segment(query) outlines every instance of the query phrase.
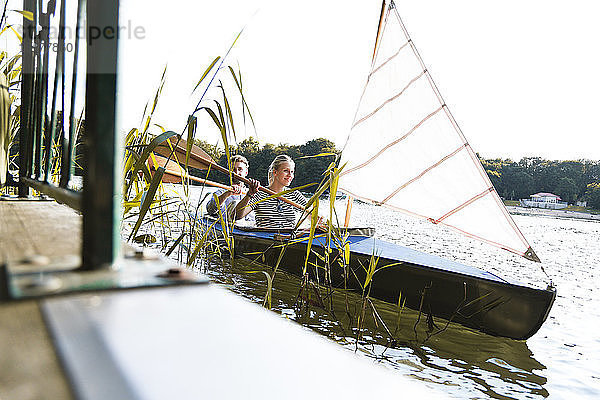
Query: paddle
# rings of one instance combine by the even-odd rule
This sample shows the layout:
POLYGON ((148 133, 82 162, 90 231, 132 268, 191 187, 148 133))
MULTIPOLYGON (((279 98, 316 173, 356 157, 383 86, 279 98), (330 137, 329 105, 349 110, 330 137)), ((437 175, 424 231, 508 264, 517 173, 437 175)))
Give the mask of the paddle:
MULTIPOLYGON (((176 140, 178 139, 174 136, 169 139, 171 145, 168 144, 166 140, 154 149, 154 153, 158 154, 164 157, 169 158, 174 147, 174 154, 173 154, 179 165, 185 165, 186 155, 188 151, 188 144, 186 140, 182 139, 176 140)), ((209 154, 195 144, 191 144, 189 147, 189 155, 188 166, 199 169, 207 169, 206 161, 214 162, 209 154)), ((169 161, 170 165, 174 161, 169 161)))
MULTIPOLYGON (((199 178, 188 174, 184 174, 180 172, 181 169, 177 163, 173 161, 167 162, 167 158, 155 154, 154 156, 159 167, 164 167, 165 169, 162 181, 168 183, 180 183, 183 177, 199 183, 227 190, 232 191, 232 187, 219 183, 205 179, 199 178), (175 178, 171 178, 172 175, 175 178)), ((156 171, 153 161, 149 157, 150 168, 151 172, 156 171)))
MULTIPOLYGON (((229 171, 228 169, 221 166, 213 162, 205 160, 211 168, 216 170, 225 174, 231 174, 231 176, 239 181, 243 182, 250 185, 250 180, 247 178, 241 176, 229 171)), ((299 209, 304 211, 305 208, 299 204, 282 196, 275 192, 263 186, 259 186, 257 189, 273 196, 280 197, 282 201, 283 201, 299 209)))
MULTIPOLYGON (((178 140, 174 137, 170 137, 171 145, 158 145, 155 152, 164 156, 155 155, 156 162, 165 169, 164 173, 167 180, 163 179, 163 181, 170 182, 179 182, 178 178, 182 179, 185 174, 179 173, 180 169, 181 161, 179 165, 174 161, 170 161, 170 157, 174 155, 176 160, 185 159, 187 154, 189 154, 188 163, 192 167, 204 170, 211 168, 228 175, 230 175, 240 181, 250 185, 250 180, 234 173, 223 167, 215 163, 207 153, 199 147, 193 144, 189 145, 185 140, 181 139, 178 140), (168 178, 168 175, 175 176, 176 178, 168 178)), ((306 208, 294 202, 263 186, 259 186, 258 189, 272 196, 276 196, 285 202, 300 210, 305 211, 306 208)), ((232 187, 215 182, 191 176, 188 174, 185 175, 190 180, 231 191, 232 187)), ((149 157, 149 163, 152 169, 153 163, 149 157)), ((317 228, 321 230, 327 230, 321 226, 317 228)), ((307 218, 308 214, 303 218, 307 218)))
MULTIPOLYGON (((213 169, 227 175, 231 174, 232 177, 249 185, 251 180, 231 172, 226 168, 216 164, 206 152, 196 145, 192 145, 189 154, 189 166, 200 169, 213 169)), ((184 162, 179 162, 181 156, 185 160, 188 145, 186 141, 181 139, 174 143, 177 138, 173 137, 170 140, 174 150, 173 152, 180 165, 184 165, 184 162)), ((303 211, 306 209, 299 204, 282 196, 275 192, 263 186, 259 186, 258 189, 272 196, 276 196, 281 198, 281 200, 303 211)), ((169 157, 172 152, 170 145, 158 145, 155 152, 165 157, 169 157)), ((170 161, 164 165, 158 165, 165 167, 165 171, 177 176, 176 171, 168 166, 176 165, 174 161, 170 161)), ((215 183, 217 182, 207 181, 207 184, 215 183)), ((224 186, 228 191, 231 187, 224 186)))

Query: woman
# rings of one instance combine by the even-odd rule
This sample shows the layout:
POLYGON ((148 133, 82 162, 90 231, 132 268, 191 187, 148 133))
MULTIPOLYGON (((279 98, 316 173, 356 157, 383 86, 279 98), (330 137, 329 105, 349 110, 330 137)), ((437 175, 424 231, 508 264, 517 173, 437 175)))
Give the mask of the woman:
MULTIPOLYGON (((250 178, 249 190, 247 194, 241 199, 236 208, 236 218, 240 219, 250 212, 254 210, 256 223, 258 227, 290 229, 296 227, 296 212, 300 213, 300 210, 285 202, 278 197, 267 199, 270 195, 258 190, 260 183, 256 180, 250 178)), ((274 159, 269 168, 268 175, 269 189, 276 193, 280 193, 288 189, 294 177, 295 163, 288 155, 279 155, 274 159)), ((292 191, 281 196, 301 205, 305 207, 307 200, 299 191, 292 191)))

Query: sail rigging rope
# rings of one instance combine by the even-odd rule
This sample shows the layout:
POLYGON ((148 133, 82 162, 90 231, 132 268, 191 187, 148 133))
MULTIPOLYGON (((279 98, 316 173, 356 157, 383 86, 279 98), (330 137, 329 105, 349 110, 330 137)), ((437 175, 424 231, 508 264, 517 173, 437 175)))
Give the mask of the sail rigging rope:
POLYGON ((360 169, 369 164, 373 161, 388 149, 393 146, 397 144, 405 139, 414 132, 424 123, 429 119, 438 113, 443 107, 440 107, 434 111, 421 120, 419 123, 412 128, 404 135, 388 144, 382 149, 377 153, 369 159, 359 165, 342 172, 339 176, 342 176, 354 171, 360 169))
POLYGON ((450 216, 463 209, 477 200, 483 197, 493 191, 495 189, 492 187, 488 187, 482 192, 474 196, 457 207, 443 215, 443 216, 435 220, 435 224, 439 223, 450 216))
POLYGON ((365 121, 374 115, 383 108, 383 107, 397 99, 415 82, 421 78, 426 72, 425 70, 411 80, 400 92, 390 98, 386 100, 381 104, 373 111, 369 113, 354 123, 352 127, 353 128, 365 121))
POLYGON ((408 41, 400 47, 396 53, 391 56, 377 67, 378 68, 373 69, 369 75, 369 80, 372 75, 373 75, 383 67, 389 62, 399 55, 401 51, 409 45, 408 41))
POLYGON ((461 146, 449 154, 448 154, 441 159, 424 170, 416 176, 408 181, 401 185, 383 200, 381 203, 384 204, 391 198, 395 196, 398 192, 406 187, 412 183, 418 180, 422 177, 428 172, 432 170, 440 165, 445 161, 449 159, 460 151, 464 149, 466 145, 461 145, 461 146))

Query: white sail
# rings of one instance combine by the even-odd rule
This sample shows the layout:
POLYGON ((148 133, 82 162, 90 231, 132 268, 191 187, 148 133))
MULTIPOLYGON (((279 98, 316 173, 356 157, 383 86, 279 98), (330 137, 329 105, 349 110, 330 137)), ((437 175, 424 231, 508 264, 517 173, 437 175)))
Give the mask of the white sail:
POLYGON ((341 165, 346 164, 340 179, 339 188, 350 196, 394 209, 450 227, 472 237, 521 255, 535 261, 539 260, 511 218, 477 158, 449 111, 407 32, 392 1, 384 1, 371 70, 347 141, 342 153, 341 165))

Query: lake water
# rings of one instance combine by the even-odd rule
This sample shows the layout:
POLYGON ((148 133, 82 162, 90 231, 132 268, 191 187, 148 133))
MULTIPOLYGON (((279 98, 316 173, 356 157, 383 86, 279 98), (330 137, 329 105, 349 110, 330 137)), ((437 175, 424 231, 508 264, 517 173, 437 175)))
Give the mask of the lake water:
MULTIPOLYGON (((544 287, 551 281, 557 286, 557 297, 548 319, 536 335, 524 342, 489 336, 451 323, 445 331, 426 340, 425 323, 415 326, 418 313, 404 309, 399 319, 396 305, 375 301, 374 306, 381 319, 386 322, 387 330, 369 311, 360 338, 357 338, 356 318, 361 301, 359 296, 338 293, 333 298, 331 312, 310 301, 303 307, 296 306, 300 282, 297 278, 278 271, 273 284, 272 307, 274 311, 334 340, 341 345, 403 375, 411 377, 446 393, 452 398, 485 399, 600 399, 600 336, 597 329, 600 325, 600 222, 521 215, 515 215, 514 219, 542 261, 543 270, 539 265, 444 229, 383 208, 355 202, 353 210, 353 226, 374 226, 378 237, 423 251, 482 268, 509 280, 544 287)), ((262 303, 266 292, 266 280, 263 274, 247 273, 258 268, 242 260, 235 260, 232 266, 229 262, 204 264, 202 270, 215 281, 254 301, 262 303)))

